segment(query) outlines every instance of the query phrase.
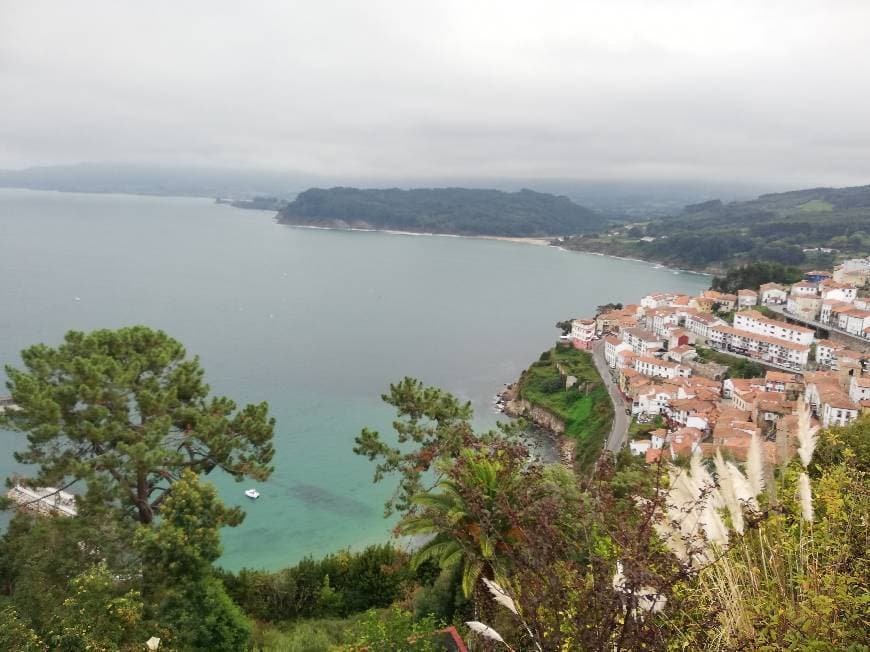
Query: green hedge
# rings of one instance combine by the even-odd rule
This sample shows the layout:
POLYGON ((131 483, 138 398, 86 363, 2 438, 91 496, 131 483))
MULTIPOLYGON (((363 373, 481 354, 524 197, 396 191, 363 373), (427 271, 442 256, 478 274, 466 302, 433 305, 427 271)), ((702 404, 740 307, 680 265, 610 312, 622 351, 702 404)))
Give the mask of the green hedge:
POLYGON ((385 607, 403 596, 415 579, 406 554, 389 545, 375 545, 357 553, 345 551, 329 555, 320 560, 306 558, 296 565, 275 572, 245 569, 235 573, 221 570, 221 576, 231 597, 251 617, 265 621, 283 621, 306 618, 342 617, 376 607, 385 607))

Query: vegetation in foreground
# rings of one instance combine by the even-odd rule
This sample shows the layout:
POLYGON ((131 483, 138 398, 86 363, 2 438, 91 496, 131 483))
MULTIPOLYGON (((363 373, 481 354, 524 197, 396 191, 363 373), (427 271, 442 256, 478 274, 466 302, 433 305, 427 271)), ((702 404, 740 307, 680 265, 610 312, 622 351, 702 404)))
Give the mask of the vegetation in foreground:
MULTIPOLYGON (((250 437, 261 431, 186 388, 197 387, 198 369, 166 339, 144 328, 68 337, 94 346, 32 350, 26 372, 10 373, 10 387, 23 409, 4 424, 24 428, 46 459, 32 461, 41 472, 58 469, 65 449, 84 456, 62 468, 89 478, 78 516, 70 518, 16 515, 0 543, 0 648, 19 650, 141 650, 149 636, 161 637, 161 650, 437 650, 438 638, 429 634, 446 624, 459 624, 471 650, 629 650, 650 649, 866 650, 869 486, 870 418, 816 435, 804 414, 793 459, 766 469, 758 448, 744 469, 718 458, 709 466, 696 457, 681 466, 649 466, 627 453, 602 455, 588 477, 532 460, 511 428, 479 433, 470 428, 471 408, 451 395, 408 378, 392 386, 385 399, 396 408, 397 445, 368 429, 357 437, 357 452, 376 461, 376 480, 395 474, 399 481, 390 508, 399 513, 398 533, 424 537, 412 555, 384 546, 305 561, 285 571, 225 573, 216 569, 220 527, 237 523, 242 514, 222 506, 195 455, 167 456, 165 442, 209 441, 234 461, 244 450, 264 464, 270 437, 250 437), (152 519, 141 519, 140 505, 126 502, 123 468, 145 468, 138 444, 149 435, 157 462, 184 467, 157 484, 165 498, 152 507, 152 519), (111 441, 112 453, 102 458, 82 454, 111 441), (139 417, 164 435, 139 432, 139 417), (177 407, 178 421, 165 417, 177 407)), ((265 410, 243 411, 258 424, 269 424, 265 410)))

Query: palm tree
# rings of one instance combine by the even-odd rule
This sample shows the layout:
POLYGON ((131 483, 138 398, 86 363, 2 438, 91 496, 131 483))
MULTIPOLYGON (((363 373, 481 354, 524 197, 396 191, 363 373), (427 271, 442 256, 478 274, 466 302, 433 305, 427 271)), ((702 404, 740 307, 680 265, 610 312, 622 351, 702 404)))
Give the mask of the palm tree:
POLYGON ((415 567, 427 560, 436 560, 443 569, 458 563, 462 564, 462 588, 466 597, 470 597, 481 575, 502 583, 506 575, 506 561, 499 553, 512 543, 522 538, 522 531, 503 515, 501 504, 510 494, 510 489, 519 479, 520 475, 514 465, 505 462, 502 457, 489 448, 465 450, 452 469, 446 471, 448 477, 440 481, 433 490, 413 496, 412 503, 419 509, 403 518, 399 525, 399 532, 407 536, 432 535, 411 558, 415 567), (485 522, 479 517, 486 513, 485 522))

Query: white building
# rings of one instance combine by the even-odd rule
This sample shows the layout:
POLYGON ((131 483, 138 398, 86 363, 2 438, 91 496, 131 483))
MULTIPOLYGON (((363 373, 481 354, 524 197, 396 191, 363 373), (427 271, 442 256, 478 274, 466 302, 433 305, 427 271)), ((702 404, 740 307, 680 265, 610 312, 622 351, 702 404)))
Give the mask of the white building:
POLYGON ((809 346, 814 341, 814 330, 768 318, 753 309, 734 314, 734 328, 758 334, 785 340, 809 346))
POLYGON ((696 336, 696 341, 704 342, 708 340, 708 332, 710 327, 724 325, 724 321, 710 314, 701 313, 687 316, 685 322, 685 328, 696 336))
POLYGON ((653 333, 647 330, 640 328, 626 328, 621 331, 623 341, 629 344, 636 355, 643 356, 647 356, 663 348, 664 340, 653 333))
POLYGON ((801 281, 791 286, 791 293, 800 296, 818 296, 818 284, 807 281, 801 281))
POLYGON ((797 370, 805 367, 808 361, 809 345, 802 344, 734 328, 726 325, 722 326, 711 327, 708 332, 708 340, 715 348, 736 353, 797 370))
POLYGON ((823 378, 808 382, 806 387, 805 400, 811 407, 819 419, 823 428, 831 426, 845 426, 858 418, 859 406, 853 399, 840 388, 836 378, 823 378))
POLYGON ((777 305, 786 304, 788 297, 788 293, 784 286, 774 283, 767 283, 760 286, 759 291, 760 292, 759 297, 760 303, 764 305, 777 305))
POLYGON ((751 308, 757 304, 758 300, 758 295, 755 291, 748 289, 740 289, 737 294, 738 301, 737 302, 737 309, 740 310, 751 308))
POLYGON ((857 336, 866 337, 870 334, 870 311, 861 310, 857 308, 842 310, 837 312, 838 317, 837 326, 840 329, 857 336))
POLYGON ((675 295, 671 293, 653 293, 642 298, 640 302, 641 307, 647 309, 655 309, 668 306, 675 297, 675 295))
POLYGON ((604 351, 605 359, 609 367, 616 368, 619 353, 632 350, 630 345, 615 336, 607 336, 604 340, 604 351))
POLYGON ((841 301, 847 303, 851 303, 857 298, 857 288, 850 284, 840 283, 833 281, 824 281, 820 286, 820 295, 823 300, 832 300, 841 301))
POLYGON ((590 349, 595 337, 595 320, 581 319, 574 319, 572 323, 571 340, 576 348, 590 349))
POLYGON ((870 400, 870 377, 858 376, 852 376, 850 380, 849 396, 854 402, 858 403, 865 401, 870 400))
POLYGON ((691 371, 676 363, 648 356, 639 356, 634 359, 633 364, 634 369, 639 373, 645 376, 671 379, 680 376, 688 376, 691 371))
POLYGON ((844 345, 828 340, 820 340, 816 342, 816 362, 821 366, 826 367, 830 367, 836 363, 836 352, 846 348, 844 345))

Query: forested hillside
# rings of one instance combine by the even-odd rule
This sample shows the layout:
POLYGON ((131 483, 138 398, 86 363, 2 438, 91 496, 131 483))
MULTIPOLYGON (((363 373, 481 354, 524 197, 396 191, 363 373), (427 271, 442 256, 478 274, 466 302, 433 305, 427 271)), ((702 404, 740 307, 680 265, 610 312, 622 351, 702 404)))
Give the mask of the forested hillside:
POLYGON ((338 187, 329 189, 312 188, 302 193, 279 213, 279 221, 290 224, 383 229, 467 235, 528 236, 556 236, 587 232, 601 227, 601 220, 593 211, 573 203, 568 198, 524 189, 518 192, 457 188, 415 189, 363 189, 338 187))
POLYGON ((830 265, 839 257, 870 254, 870 185, 843 189, 819 188, 764 195, 750 201, 725 203, 715 200, 688 206, 679 215, 621 228, 616 232, 571 238, 567 244, 570 248, 643 258, 695 269, 718 269, 746 262, 764 261, 809 267, 830 265))

